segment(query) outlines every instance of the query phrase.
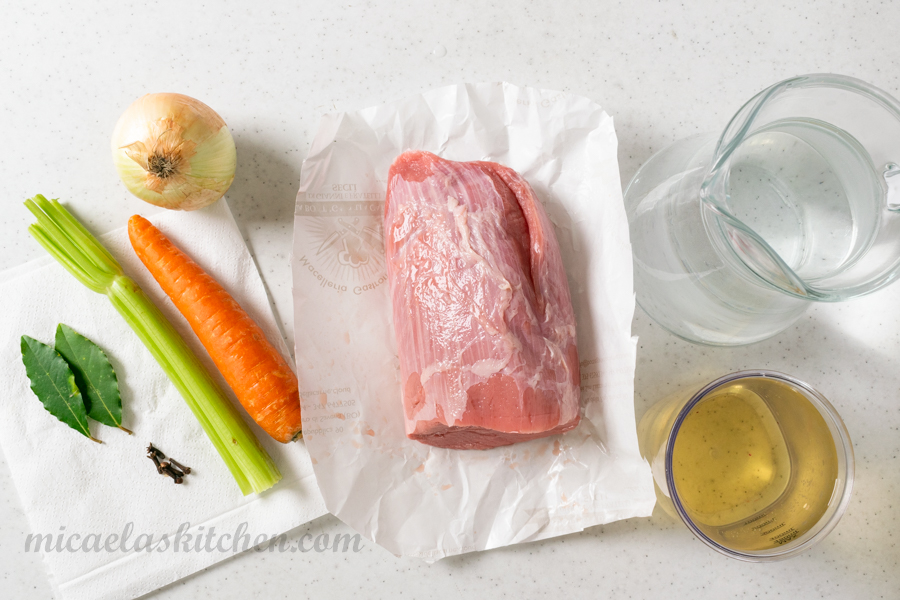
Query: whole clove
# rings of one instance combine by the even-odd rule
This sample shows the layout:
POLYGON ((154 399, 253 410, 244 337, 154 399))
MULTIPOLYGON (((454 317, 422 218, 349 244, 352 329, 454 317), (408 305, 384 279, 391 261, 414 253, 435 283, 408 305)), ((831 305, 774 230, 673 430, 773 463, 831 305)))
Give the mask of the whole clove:
POLYGON ((159 474, 162 474, 162 469, 161 462, 158 456, 154 454, 148 454, 148 456, 154 463, 156 467, 159 474))
POLYGON ((184 473, 182 474, 188 474, 192 473, 190 468, 183 465, 174 459, 169 458, 171 459, 168 459, 170 463, 179 469, 184 473))
POLYGON ((151 443, 147 448, 147 455, 155 464, 158 473, 172 478, 175 484, 181 484, 185 475, 191 472, 191 469, 185 466, 171 458, 167 458, 165 454, 151 443))
POLYGON ((169 463, 165 461, 161 463, 162 467, 162 474, 169 476, 173 479, 174 483, 179 484, 183 482, 184 473, 178 470, 173 467, 169 463))

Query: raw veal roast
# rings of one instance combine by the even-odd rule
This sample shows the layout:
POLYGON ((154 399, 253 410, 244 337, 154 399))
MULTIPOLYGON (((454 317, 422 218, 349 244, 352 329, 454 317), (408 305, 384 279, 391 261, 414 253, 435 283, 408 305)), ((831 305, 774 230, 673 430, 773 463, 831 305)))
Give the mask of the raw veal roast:
POLYGON ((549 219, 526 181, 511 169, 492 162, 452 162, 423 151, 408 151, 399 156, 389 170, 385 211, 385 247, 401 373, 403 407, 408 437, 429 445, 457 449, 486 449, 565 432, 575 427, 580 419, 580 390, 574 314, 558 244, 549 219))

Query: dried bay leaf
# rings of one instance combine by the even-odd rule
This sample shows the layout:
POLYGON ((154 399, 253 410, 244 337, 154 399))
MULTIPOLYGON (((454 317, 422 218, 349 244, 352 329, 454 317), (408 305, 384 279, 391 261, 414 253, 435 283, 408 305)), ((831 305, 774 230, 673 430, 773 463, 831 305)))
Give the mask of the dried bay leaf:
POLYGON ((89 430, 85 404, 75 380, 74 374, 65 359, 54 349, 24 334, 21 339, 21 349, 26 372, 31 382, 31 387, 48 412, 81 434, 99 443, 100 441, 92 437, 89 430))
POLYGON ((74 374, 76 384, 85 398, 85 405, 87 409, 87 416, 107 426, 120 428, 130 434, 132 432, 122 426, 122 405, 116 374, 106 355, 100 347, 65 324, 60 323, 56 331, 55 341, 56 349, 68 363, 74 374))

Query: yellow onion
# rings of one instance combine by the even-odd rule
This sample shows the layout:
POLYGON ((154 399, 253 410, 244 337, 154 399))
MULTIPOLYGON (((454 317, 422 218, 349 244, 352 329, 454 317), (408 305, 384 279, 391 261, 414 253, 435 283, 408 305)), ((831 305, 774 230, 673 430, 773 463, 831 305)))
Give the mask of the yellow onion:
POLYGON ((149 203, 171 209, 195 210, 213 203, 223 195, 233 181, 236 163, 236 152, 233 139, 223 119, 206 104, 185 95, 169 93, 157 93, 143 96, 130 105, 118 120, 112 138, 113 159, 120 177, 130 192, 149 203))

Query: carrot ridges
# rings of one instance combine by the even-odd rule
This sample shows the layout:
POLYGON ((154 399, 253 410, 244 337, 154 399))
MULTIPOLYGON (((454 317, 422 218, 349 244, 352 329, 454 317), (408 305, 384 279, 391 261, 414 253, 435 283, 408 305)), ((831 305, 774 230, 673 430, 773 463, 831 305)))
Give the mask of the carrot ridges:
POLYGON ((284 443, 294 440, 301 433, 301 412, 297 379, 286 360, 267 340, 263 331, 222 286, 148 221, 139 215, 135 215, 128 221, 129 237, 136 254, 191 327, 247 413, 273 438, 284 443))

